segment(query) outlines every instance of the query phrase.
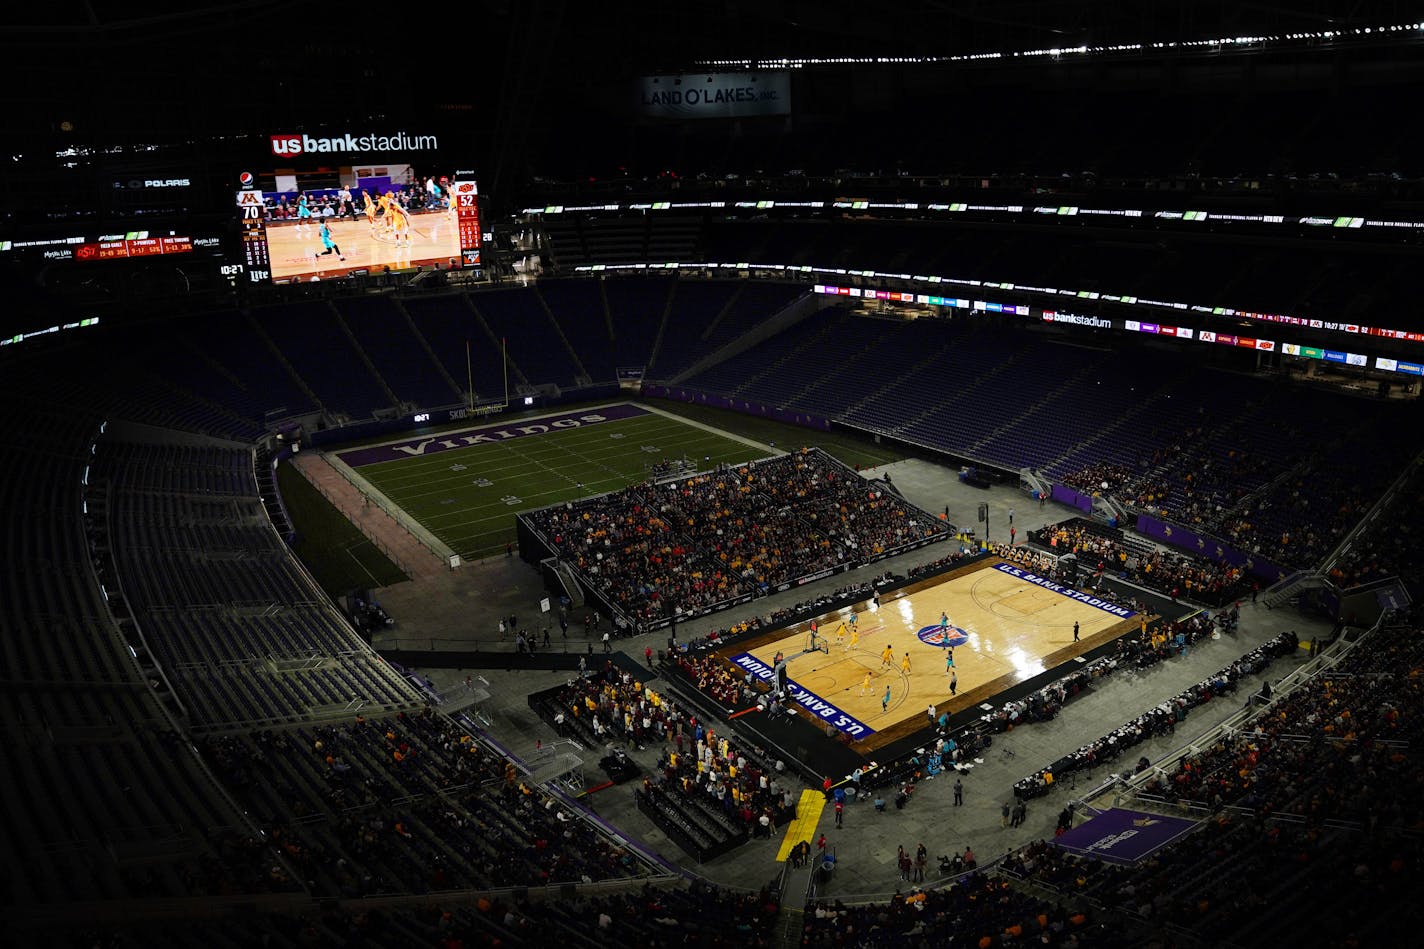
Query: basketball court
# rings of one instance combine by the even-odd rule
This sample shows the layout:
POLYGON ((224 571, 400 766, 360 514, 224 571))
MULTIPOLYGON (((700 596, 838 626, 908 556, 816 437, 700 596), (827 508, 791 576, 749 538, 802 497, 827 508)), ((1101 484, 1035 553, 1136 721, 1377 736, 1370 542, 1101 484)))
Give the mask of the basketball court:
POLYGON ((453 209, 411 213, 409 242, 396 243, 379 223, 373 227, 362 214, 354 221, 348 217, 314 218, 305 224, 295 220, 267 222, 266 231, 273 280, 293 280, 330 279, 361 271, 377 273, 388 267, 394 270, 426 264, 448 265, 451 259, 460 259, 461 253, 457 217, 453 209), (327 224, 344 261, 334 252, 323 255, 324 246, 320 236, 320 225, 327 224))
POLYGON ((928 708, 934 704, 937 713, 962 711, 1079 656, 1138 625, 1142 618, 1132 611, 1050 581, 1016 565, 991 558, 885 595, 878 605, 871 600, 818 618, 814 644, 810 622, 741 642, 717 654, 732 665, 772 684, 779 655, 785 661, 789 702, 839 732, 864 754, 929 725, 928 708), (1079 641, 1072 636, 1075 622, 1079 625, 1079 641), (951 695, 951 671, 958 681, 951 695), (946 667, 952 652, 953 669, 946 667))

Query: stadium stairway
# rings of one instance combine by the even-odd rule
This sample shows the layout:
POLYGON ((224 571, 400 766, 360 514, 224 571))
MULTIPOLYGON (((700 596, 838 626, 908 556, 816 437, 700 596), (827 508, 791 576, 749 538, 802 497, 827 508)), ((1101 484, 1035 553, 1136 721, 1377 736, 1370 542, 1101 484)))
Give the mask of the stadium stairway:
POLYGON ((450 568, 435 553, 380 507, 367 504, 365 496, 324 458, 314 453, 300 453, 293 458, 293 465, 346 517, 413 580, 419 581, 443 574, 450 568))

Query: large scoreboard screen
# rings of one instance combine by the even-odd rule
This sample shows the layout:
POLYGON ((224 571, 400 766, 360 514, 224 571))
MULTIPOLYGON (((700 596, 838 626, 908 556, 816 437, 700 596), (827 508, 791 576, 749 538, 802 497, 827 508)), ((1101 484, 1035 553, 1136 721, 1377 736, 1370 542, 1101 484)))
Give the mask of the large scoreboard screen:
POLYGON ((242 174, 237 199, 242 228, 243 260, 251 281, 307 282, 433 266, 445 269, 482 266, 477 183, 470 177, 418 173, 412 165, 396 161, 355 160, 336 165, 274 170, 260 175, 242 174))

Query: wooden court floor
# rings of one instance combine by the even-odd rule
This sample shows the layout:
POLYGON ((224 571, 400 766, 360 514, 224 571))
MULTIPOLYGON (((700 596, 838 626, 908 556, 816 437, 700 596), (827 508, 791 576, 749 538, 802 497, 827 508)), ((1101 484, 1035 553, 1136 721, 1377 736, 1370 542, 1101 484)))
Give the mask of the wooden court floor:
MULTIPOLYGON (((992 558, 883 596, 878 608, 869 600, 815 619, 829 651, 803 654, 787 663, 791 681, 859 720, 876 733, 853 744, 866 752, 929 725, 929 707, 953 714, 1035 676, 1141 624, 1141 616, 1122 617, 996 569, 1001 560, 992 558), (947 614, 952 641, 965 640, 952 648, 957 687, 951 696, 945 648, 920 639, 922 629, 939 626, 942 613, 947 614), (859 643, 852 649, 847 619, 856 612, 859 643), (1079 622, 1079 642, 1073 642, 1073 622, 1079 622)), ((809 621, 722 649, 723 659, 746 652, 771 667, 779 651, 789 658, 808 648, 809 621)))
MULTIPOLYGON (((267 223, 266 231, 273 278, 279 280, 320 278, 327 279, 346 275, 356 270, 376 272, 387 266, 398 269, 424 264, 448 265, 450 258, 461 258, 456 212, 450 210, 411 214, 410 245, 403 246, 377 239, 363 215, 353 222, 349 217, 325 219, 346 261, 339 260, 336 254, 320 255, 325 248, 319 236, 320 219, 302 226, 293 220, 267 223)), ((374 233, 380 233, 379 224, 374 233)))

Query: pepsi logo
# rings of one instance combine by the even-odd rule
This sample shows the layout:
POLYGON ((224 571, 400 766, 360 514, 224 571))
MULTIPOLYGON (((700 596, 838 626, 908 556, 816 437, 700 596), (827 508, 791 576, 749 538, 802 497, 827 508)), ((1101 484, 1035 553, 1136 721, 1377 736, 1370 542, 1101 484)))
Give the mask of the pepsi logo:
POLYGON ((919 640, 929 645, 944 648, 954 648, 965 645, 969 640, 969 634, 963 629, 952 624, 942 628, 938 623, 920 628, 916 634, 919 640))
POLYGON ((254 176, 249 172, 244 172, 240 174, 240 183, 244 186, 250 186, 254 180, 254 176))

